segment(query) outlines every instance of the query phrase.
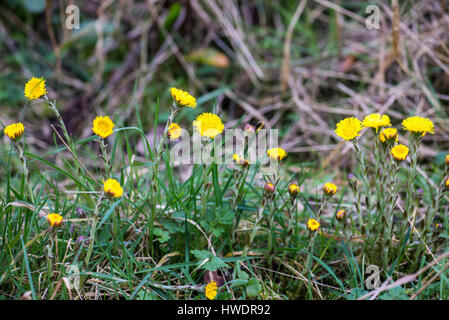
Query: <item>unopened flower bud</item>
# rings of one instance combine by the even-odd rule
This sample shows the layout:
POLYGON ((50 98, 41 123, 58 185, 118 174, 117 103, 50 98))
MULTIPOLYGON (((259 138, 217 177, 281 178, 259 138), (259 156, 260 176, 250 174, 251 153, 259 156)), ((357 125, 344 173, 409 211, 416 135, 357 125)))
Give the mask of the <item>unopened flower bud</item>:
POLYGON ((398 139, 398 134, 397 129, 393 128, 386 128, 381 131, 379 135, 379 138, 382 143, 389 142, 396 142, 398 139))
POLYGON ((337 190, 337 186, 335 184, 331 183, 326 183, 323 188, 323 192, 324 191, 326 195, 331 196, 335 194, 337 190))
POLYGON ((449 166, 449 155, 446 155, 445 160, 446 167, 447 166, 449 166))
POLYGON ((423 197, 424 193, 424 190, 420 188, 416 190, 416 196, 419 202, 420 201, 421 201, 423 197))
POLYGON ((248 123, 248 125, 247 123, 244 127, 244 132, 247 133, 254 133, 255 131, 254 125, 253 127, 252 125, 248 123))
POLYGON ((346 215, 346 210, 344 209, 339 209, 341 210, 337 211, 336 215, 336 219, 339 221, 343 221, 345 219, 346 215))
POLYGON ((288 187, 288 191, 291 197, 294 198, 299 194, 300 190, 299 186, 297 184, 291 183, 288 187))
POLYGON ((272 183, 268 182, 269 183, 266 183, 264 187, 264 191, 268 194, 273 194, 275 191, 275 187, 272 183))
POLYGON ((79 218, 85 218, 86 216, 86 212, 83 208, 79 207, 76 208, 76 213, 79 218))

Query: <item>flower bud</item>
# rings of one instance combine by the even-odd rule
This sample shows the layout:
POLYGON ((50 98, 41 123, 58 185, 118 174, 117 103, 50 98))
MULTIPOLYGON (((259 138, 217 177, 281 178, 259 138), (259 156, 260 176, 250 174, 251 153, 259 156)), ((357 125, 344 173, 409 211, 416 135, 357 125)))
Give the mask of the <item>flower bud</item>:
POLYGON ((434 231, 440 232, 444 229, 443 225, 440 223, 436 223, 434 229, 436 230, 434 231))
POLYGON ((83 208, 79 207, 76 208, 76 213, 79 218, 81 218, 81 219, 86 217, 86 212, 83 208))
POLYGON ((294 198, 299 194, 300 190, 299 186, 297 184, 291 183, 288 187, 288 191, 291 197, 294 198))
POLYGON ((255 131, 255 127, 248 123, 248 125, 247 123, 244 127, 244 132, 247 133, 254 133, 255 131))
POLYGON ((393 128, 386 128, 381 131, 379 135, 379 138, 382 143, 389 142, 396 142, 398 139, 398 134, 397 129, 393 128))
POLYGON ((449 178, 448 176, 445 180, 445 184, 446 190, 449 190, 449 178))
POLYGON ((416 196, 418 201, 421 201, 423 197, 424 193, 424 190, 420 188, 416 190, 416 196))
POLYGON ((447 166, 449 166, 449 155, 446 155, 445 160, 446 167, 447 166))
POLYGON ((275 187, 272 183, 268 182, 269 183, 266 183, 264 187, 264 191, 268 194, 273 194, 275 191, 275 187))
POLYGON ((346 215, 346 210, 344 209, 339 209, 341 210, 337 211, 336 215, 336 219, 339 221, 343 221, 345 219, 346 215))
POLYGON ((335 194, 337 190, 337 186, 335 184, 331 183, 326 183, 323 188, 323 192, 324 191, 326 195, 331 196, 335 194))

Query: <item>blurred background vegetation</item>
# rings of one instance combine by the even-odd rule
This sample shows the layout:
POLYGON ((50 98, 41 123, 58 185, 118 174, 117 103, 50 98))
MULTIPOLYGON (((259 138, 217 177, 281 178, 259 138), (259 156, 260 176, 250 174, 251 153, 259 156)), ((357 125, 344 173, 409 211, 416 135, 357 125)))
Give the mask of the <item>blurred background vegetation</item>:
MULTIPOLYGON (((340 1, 313 0, 305 1, 232 0, 138 1, 4 0, 0 6, 0 102, 3 123, 13 123, 24 103, 23 85, 32 76, 45 76, 51 97, 57 100, 69 130, 74 136, 83 137, 90 135, 89 125, 95 114, 110 114, 122 125, 140 124, 149 135, 153 132, 155 108, 159 100, 161 110, 160 123, 166 122, 170 100, 168 87, 176 86, 189 90, 199 98, 200 107, 196 113, 186 114, 183 118, 191 121, 200 112, 211 111, 214 103, 230 126, 240 123, 264 121, 267 128, 275 127, 281 130, 281 145, 290 153, 289 162, 320 159, 323 169, 331 163, 340 164, 342 169, 350 168, 349 148, 340 143, 333 132, 337 121, 348 115, 361 117, 371 111, 390 114, 394 125, 399 123, 405 115, 422 114, 436 121, 440 129, 420 155, 425 157, 438 155, 448 138, 447 108, 449 81, 448 17, 446 1, 340 1), (67 5, 75 4, 80 9, 80 30, 66 29, 67 5), (373 3, 379 7, 380 29, 368 30, 364 22, 370 15, 365 9, 373 3)), ((25 114, 30 140, 36 149, 44 149, 53 140, 50 125, 55 120, 48 108, 30 107, 25 114)))

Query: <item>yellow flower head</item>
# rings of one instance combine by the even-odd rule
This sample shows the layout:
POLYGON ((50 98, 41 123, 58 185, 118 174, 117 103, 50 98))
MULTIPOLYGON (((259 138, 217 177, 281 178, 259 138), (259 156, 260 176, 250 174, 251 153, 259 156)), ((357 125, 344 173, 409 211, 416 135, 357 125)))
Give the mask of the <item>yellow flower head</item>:
POLYGON ((114 179, 108 179, 107 181, 103 181, 104 184, 103 189, 105 193, 112 197, 118 198, 116 197, 121 197, 123 193, 123 190, 118 181, 114 179))
POLYGON ((449 155, 446 155, 445 160, 445 164, 448 165, 449 165, 449 155))
POLYGON ((224 131, 224 126, 220 118, 216 114, 208 113, 204 113, 199 115, 193 123, 194 128, 202 137, 206 137, 213 138, 224 131))
POLYGON ((182 132, 182 128, 176 123, 171 123, 168 129, 168 135, 171 141, 172 140, 176 140, 180 137, 182 132))
POLYGON ((4 130, 5 135, 6 135, 12 140, 16 140, 20 138, 23 134, 25 129, 23 124, 19 122, 20 123, 15 123, 7 126, 4 130))
POLYGON ((310 231, 314 232, 314 231, 318 230, 319 226, 320 228, 320 224, 317 220, 313 219, 309 219, 307 223, 307 227, 310 231))
POLYGON ((403 128, 403 129, 417 134, 422 134, 423 137, 427 133, 434 133, 434 125, 432 121, 426 118, 415 116, 407 118, 402 122, 403 128))
POLYGON ((47 93, 45 85, 45 79, 41 78, 32 77, 26 84, 24 90, 25 97, 31 100, 37 99, 39 98, 47 93))
POLYGON ((398 144, 391 149, 391 154, 396 161, 404 161, 407 156, 409 152, 409 148, 404 145, 400 144, 398 144))
POLYGON ((446 189, 449 190, 449 176, 447 179, 446 177, 445 183, 446 189))
POLYGON ((323 192, 324 191, 326 195, 331 196, 335 194, 337 190, 337 186, 335 184, 331 183, 326 183, 323 188, 323 192))
POLYGON ((267 155, 269 156, 271 160, 275 161, 279 161, 286 157, 287 154, 284 149, 280 148, 272 148, 267 151, 267 155))
POLYGON ((391 126, 390 119, 388 115, 381 115, 377 113, 372 113, 374 114, 366 115, 362 123, 363 127, 370 127, 377 130, 375 131, 377 132, 379 128, 383 127, 387 127, 391 126))
POLYGON ((49 213, 46 218, 48 223, 52 226, 51 227, 55 228, 61 225, 63 221, 63 217, 60 215, 56 213, 49 213))
POLYGON ((103 138, 106 138, 112 134, 113 134, 113 129, 115 125, 112 121, 108 116, 97 116, 93 122, 93 125, 92 129, 95 134, 103 138))
POLYGON ((344 209, 339 209, 341 210, 337 211, 336 216, 337 220, 340 221, 341 221, 345 218, 346 214, 346 210, 344 209))
POLYGON ((353 140, 356 137, 360 135, 359 133, 363 128, 361 121, 356 118, 352 117, 350 117, 342 120, 338 123, 335 132, 337 135, 347 141, 353 140))
POLYGON ((187 92, 177 88, 171 86, 170 91, 173 98, 177 103, 178 105, 183 106, 187 106, 192 108, 196 108, 197 104, 195 97, 194 97, 187 92))
POLYGON ((216 298, 217 294, 217 285, 215 281, 212 281, 208 283, 205 289, 205 295, 208 299, 212 300, 216 298))
POLYGON ((384 143, 387 141, 392 142, 396 142, 398 139, 398 134, 397 129, 393 128, 386 128, 381 131, 379 135, 379 138, 382 143, 384 143))
POLYGON ((292 195, 293 199, 295 197, 299 194, 300 190, 299 186, 296 184, 294 183, 290 183, 288 187, 288 191, 291 197, 292 195))

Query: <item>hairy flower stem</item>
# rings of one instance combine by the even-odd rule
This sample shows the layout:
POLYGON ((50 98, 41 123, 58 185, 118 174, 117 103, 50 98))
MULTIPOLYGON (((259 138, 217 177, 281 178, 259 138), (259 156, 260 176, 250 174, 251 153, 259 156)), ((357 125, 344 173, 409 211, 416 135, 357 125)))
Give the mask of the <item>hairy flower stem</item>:
POLYGON ((413 134, 411 140, 411 148, 410 153, 411 165, 411 169, 408 176, 407 185, 407 195, 404 213, 408 218, 413 211, 415 202, 414 200, 416 195, 415 194, 414 182, 417 176, 417 162, 419 151, 419 145, 421 141, 422 137, 418 136, 419 135, 413 134))
POLYGON ((55 101, 51 101, 46 94, 44 97, 48 104, 50 108, 55 114, 65 137, 69 146, 73 147, 72 140, 65 126, 65 124, 54 102, 55 101))
POLYGON ((253 242, 257 232, 260 222, 263 220, 264 216, 264 211, 266 203, 267 198, 266 200, 265 193, 261 204, 258 209, 256 218, 253 229, 251 233, 248 241, 245 246, 243 250, 242 256, 247 256, 248 252, 249 249, 253 242))
POLYGON ((13 143, 18 155, 21 162, 22 168, 23 177, 24 177, 27 188, 31 202, 34 202, 34 193, 32 189, 30 178, 30 175, 28 170, 26 156, 25 158, 24 151, 24 145, 23 143, 18 141, 14 141, 13 143))
MULTIPOLYGON (((370 190, 369 189, 369 182, 367 170, 367 167, 365 163, 365 158, 364 153, 360 148, 358 144, 358 141, 354 140, 353 139, 353 144, 356 151, 356 155, 360 163, 361 168, 362 178, 365 188, 367 192, 366 201, 366 205, 369 218, 371 215, 371 202, 369 199, 370 190)), ((360 212, 359 220, 360 218, 360 226, 362 235, 366 234, 365 233, 365 227, 362 214, 360 212)))
POLYGON ((446 181, 449 177, 449 166, 446 166, 445 172, 441 183, 433 200, 430 207, 426 210, 423 232, 422 243, 416 251, 415 257, 415 261, 418 261, 424 251, 425 245, 433 233, 432 224, 434 220, 435 216, 436 216, 440 209, 440 204, 444 196, 446 189, 446 181))
POLYGON ((298 215, 298 211, 297 207, 296 198, 292 198, 291 201, 291 205, 288 209, 289 217, 287 230, 287 234, 285 238, 284 243, 285 247, 288 247, 293 231, 293 228, 295 228, 295 232, 296 234, 297 227, 298 215))
POLYGON ((269 268, 273 267, 272 266, 272 256, 274 244, 274 239, 273 235, 274 229, 273 231, 275 207, 273 201, 270 201, 269 205, 270 209, 270 214, 267 218, 268 231, 267 244, 267 254, 266 258, 269 268))
POLYGON ((99 210, 102 204, 105 197, 105 195, 103 191, 97 201, 96 207, 95 207, 93 215, 93 219, 90 232, 89 245, 87 253, 84 262, 85 260, 85 266, 87 269, 91 257, 94 245, 95 240, 96 230, 98 224, 99 214, 99 210))
POLYGON ((100 145, 100 148, 102 152, 102 157, 104 161, 106 172, 106 176, 109 178, 111 178, 112 172, 112 164, 109 162, 108 157, 107 150, 107 146, 105 143, 104 139, 100 137, 98 140, 100 145))
POLYGON ((159 198, 158 191, 157 183, 157 179, 159 172, 159 163, 161 159, 163 151, 163 147, 166 143, 168 139, 168 131, 170 126, 173 122, 180 110, 176 106, 174 102, 171 108, 169 116, 162 135, 157 145, 155 152, 155 157, 154 162, 155 160, 154 168, 151 181, 152 189, 151 187, 152 202, 151 200, 152 205, 152 209, 153 219, 154 221, 154 214, 156 210, 156 203, 157 203, 156 199, 159 198))

